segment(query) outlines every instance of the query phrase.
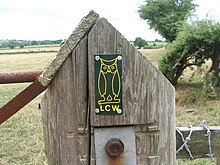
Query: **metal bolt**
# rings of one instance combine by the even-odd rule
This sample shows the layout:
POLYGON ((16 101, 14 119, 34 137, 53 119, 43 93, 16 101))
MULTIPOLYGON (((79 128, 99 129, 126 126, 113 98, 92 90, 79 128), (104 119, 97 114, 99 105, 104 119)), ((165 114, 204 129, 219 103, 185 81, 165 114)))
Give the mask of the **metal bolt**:
POLYGON ((100 58, 100 56, 95 56, 95 60, 97 60, 97 62, 100 58))
POLYGON ((106 144, 105 149, 107 153, 110 157, 115 158, 119 156, 124 150, 124 145, 122 141, 120 139, 116 138, 113 138, 109 140, 106 144))
POLYGON ((95 110, 96 113, 99 113, 100 111, 97 107, 95 110))
POLYGON ((121 108, 120 110, 119 108, 117 111, 118 114, 121 114, 122 112, 121 108))
POLYGON ((118 60, 122 60, 122 56, 120 54, 117 58, 118 60))

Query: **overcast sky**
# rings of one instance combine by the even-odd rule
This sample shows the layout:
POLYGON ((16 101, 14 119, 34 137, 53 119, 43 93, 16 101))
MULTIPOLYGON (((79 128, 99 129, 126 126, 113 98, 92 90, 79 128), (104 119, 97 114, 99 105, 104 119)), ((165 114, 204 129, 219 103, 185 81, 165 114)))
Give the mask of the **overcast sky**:
MULTIPOLYGON (((82 18, 89 13, 90 10, 94 10, 102 17, 104 17, 129 40, 133 40, 137 37, 141 37, 148 41, 158 39, 162 39, 160 35, 149 29, 149 27, 145 21, 140 19, 137 11, 140 5, 143 4, 144 0, 0 0, 0 39, 12 39, 35 40, 47 40, 66 39, 71 33, 82 18)), ((220 20, 219 0, 195 0, 195 3, 201 5, 197 9, 196 13, 200 19, 205 18, 207 14, 214 19, 220 20)))

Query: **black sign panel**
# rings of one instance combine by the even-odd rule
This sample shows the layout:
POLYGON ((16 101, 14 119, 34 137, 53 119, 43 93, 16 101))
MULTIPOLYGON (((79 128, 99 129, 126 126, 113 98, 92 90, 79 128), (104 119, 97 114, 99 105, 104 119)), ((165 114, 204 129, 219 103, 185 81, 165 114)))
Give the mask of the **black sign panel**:
POLYGON ((120 54, 107 54, 102 55, 96 55, 94 56, 95 72, 95 104, 96 108, 95 110, 96 114, 105 115, 119 115, 123 114, 122 103, 122 55, 120 54))

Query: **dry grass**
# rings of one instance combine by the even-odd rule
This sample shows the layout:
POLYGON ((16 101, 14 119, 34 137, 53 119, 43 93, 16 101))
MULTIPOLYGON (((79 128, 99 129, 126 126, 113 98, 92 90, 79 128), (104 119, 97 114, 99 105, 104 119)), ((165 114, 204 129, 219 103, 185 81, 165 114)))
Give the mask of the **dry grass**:
POLYGON ((139 49, 139 51, 147 57, 149 61, 153 62, 151 63, 154 64, 158 69, 158 62, 161 56, 164 52, 165 48, 161 48, 159 49, 139 49))
MULTIPOLYGON (((19 112, 11 118, 1 125, 0 130, 1 134, 0 139, 0 164, 3 165, 47 165, 46 156, 44 150, 44 146, 42 129, 41 120, 41 113, 38 108, 38 104, 42 96, 39 96, 26 106, 19 112)), ((13 96, 13 90, 19 91, 24 88, 27 84, 18 84, 16 88, 12 88, 9 86, 0 87, 1 95, 3 94, 7 95, 5 102, 8 98, 13 96)), ((0 97, 2 100, 2 95, 0 97)))
POLYGON ((176 88, 176 118, 177 116, 176 125, 179 126, 187 126, 193 124, 191 125, 197 126, 203 121, 201 120, 205 120, 207 121, 209 125, 219 125, 220 117, 219 119, 220 113, 219 111, 220 107, 219 98, 212 100, 213 99, 208 99, 205 97, 205 93, 202 92, 202 86, 199 84, 190 85, 185 83, 186 84, 182 83, 177 86, 176 88), (186 110, 188 109, 195 110, 191 113, 186 113, 185 110, 186 110))
POLYGON ((8 48, 0 48, 0 53, 4 53, 15 52, 24 52, 39 51, 58 51, 60 47, 59 45, 47 45, 49 46, 45 45, 47 46, 43 45, 45 46, 27 46, 23 48, 16 48, 12 49, 8 48))
MULTIPOLYGON (((30 165, 47 165, 46 157, 44 151, 43 137, 41 121, 41 113, 38 107, 38 103, 40 102, 42 95, 40 95, 30 103, 26 106, 19 112, 0 126, 0 130, 1 134, 0 139, 0 165, 21 165, 25 164, 30 165)), ((30 70, 42 70, 47 64, 51 60, 55 53, 45 53, 39 54, 30 54, 8 55, 0 55, 0 71, 7 71, 30 70)), ((23 84, 10 84, 0 85, 0 106, 4 104, 29 85, 27 82, 23 84)))
POLYGON ((35 54, 28 54, 10 55, 0 55, 0 72, 12 71, 29 70, 39 70, 43 69, 56 53, 39 53, 35 54))

